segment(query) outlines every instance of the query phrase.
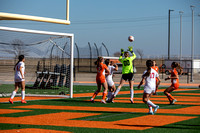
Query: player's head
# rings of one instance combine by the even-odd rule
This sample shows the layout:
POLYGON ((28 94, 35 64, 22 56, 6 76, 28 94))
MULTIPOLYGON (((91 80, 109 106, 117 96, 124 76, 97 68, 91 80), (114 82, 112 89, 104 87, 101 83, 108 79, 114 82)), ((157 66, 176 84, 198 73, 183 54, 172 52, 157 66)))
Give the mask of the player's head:
POLYGON ((18 56, 19 61, 24 61, 25 59, 24 55, 19 55, 19 58, 18 56))
POLYGON ((147 72, 142 76, 144 76, 148 77, 149 76, 151 72, 151 68, 153 64, 153 61, 151 60, 147 60, 146 63, 147 68, 147 72))
POLYGON ((124 55, 125 57, 129 57, 129 53, 126 51, 125 50, 124 55))
POLYGON ((172 62, 171 66, 172 68, 176 68, 180 65, 176 62, 172 62))
POLYGON ((146 63, 147 68, 151 68, 153 65, 153 61, 151 60, 147 60, 146 63))
POLYGON ((157 61, 153 60, 153 66, 156 66, 156 62, 157 61))
POLYGON ((110 59, 106 59, 105 62, 105 63, 107 66, 110 65, 110 59))
POLYGON ((99 66, 100 63, 104 61, 104 58, 102 57, 98 57, 96 61, 95 60, 95 65, 99 66))

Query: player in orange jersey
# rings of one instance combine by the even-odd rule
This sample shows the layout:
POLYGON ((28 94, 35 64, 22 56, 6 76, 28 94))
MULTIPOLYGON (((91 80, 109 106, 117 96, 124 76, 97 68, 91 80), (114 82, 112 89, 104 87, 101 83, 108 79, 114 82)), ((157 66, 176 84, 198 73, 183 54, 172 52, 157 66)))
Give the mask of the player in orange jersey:
MULTIPOLYGON (((159 69, 157 65, 156 66, 156 62, 157 61, 153 60, 153 64, 152 69, 154 69, 158 74, 159 70, 159 69)), ((155 91, 153 95, 157 95, 158 86, 156 86, 156 87, 155 91)), ((157 77, 156 80, 156 85, 157 85, 158 81, 157 77)))
POLYGON ((93 102, 94 102, 94 99, 98 94, 101 90, 102 86, 104 87, 103 95, 102 98, 101 103, 107 104, 106 103, 105 98, 106 98, 108 87, 107 82, 105 76, 105 70, 106 72, 106 73, 110 73, 109 69, 108 68, 104 63, 103 65, 104 59, 103 57, 98 57, 97 61, 95 63, 97 70, 96 81, 98 89, 96 91, 93 95, 90 101, 93 102))
POLYGON ((168 80, 171 79, 171 83, 172 83, 170 87, 167 88, 164 92, 164 93, 167 97, 169 100, 170 104, 173 104, 177 101, 170 93, 175 90, 179 88, 179 78, 178 73, 176 69, 177 68, 181 68, 179 64, 175 62, 172 62, 171 67, 172 67, 171 76, 167 76, 169 77, 164 80, 168 80))

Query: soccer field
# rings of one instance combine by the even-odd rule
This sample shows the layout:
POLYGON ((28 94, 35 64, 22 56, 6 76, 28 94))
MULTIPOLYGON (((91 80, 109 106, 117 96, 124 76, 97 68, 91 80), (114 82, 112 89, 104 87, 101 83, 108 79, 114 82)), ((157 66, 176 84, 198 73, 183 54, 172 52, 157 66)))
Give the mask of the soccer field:
MULTIPOLYGON (((110 103, 104 104, 100 103, 101 95, 99 95, 95 100, 95 104, 89 101, 96 87, 97 86, 74 86, 74 99, 58 98, 51 98, 51 99, 40 97, 26 97, 27 104, 23 104, 20 102, 15 102, 11 104, 7 102, 10 97, 4 97, 0 98, 0 132, 46 132, 56 133, 61 132, 65 133, 72 132, 78 133, 81 132, 100 132, 98 133, 107 132, 145 132, 149 133, 154 132, 173 132, 177 133, 182 132, 200 132, 200 90, 196 88, 189 88, 191 89, 181 88, 171 94, 178 100, 174 105, 170 105, 166 97, 163 93, 164 88, 159 88, 158 96, 152 96, 151 101, 160 106, 160 108, 155 115, 147 115, 148 110, 147 106, 142 101, 142 94, 143 90, 139 90, 135 89, 134 99, 135 103, 131 104, 129 100, 129 91, 128 87, 122 88, 119 94, 115 99, 115 103, 110 103)), ((20 100, 20 97, 16 97, 15 100, 20 100)))

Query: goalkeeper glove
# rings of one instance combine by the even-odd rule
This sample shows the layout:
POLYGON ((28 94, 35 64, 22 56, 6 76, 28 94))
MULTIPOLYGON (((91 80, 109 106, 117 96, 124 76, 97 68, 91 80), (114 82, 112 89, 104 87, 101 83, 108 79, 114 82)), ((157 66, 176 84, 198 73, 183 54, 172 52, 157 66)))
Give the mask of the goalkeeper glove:
POLYGON ((128 51, 133 52, 133 48, 134 47, 130 46, 128 47, 128 51))
POLYGON ((124 53, 124 49, 121 49, 121 57, 124 53))

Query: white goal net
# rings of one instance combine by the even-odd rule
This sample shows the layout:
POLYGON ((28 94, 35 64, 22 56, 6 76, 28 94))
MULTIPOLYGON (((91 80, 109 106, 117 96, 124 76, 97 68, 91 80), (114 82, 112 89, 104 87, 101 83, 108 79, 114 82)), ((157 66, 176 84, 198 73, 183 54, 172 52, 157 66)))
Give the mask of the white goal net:
POLYGON ((58 96, 64 96, 72 98, 73 96, 73 59, 74 35, 67 33, 62 33, 45 31, 22 29, 18 28, 2 27, 0 26, 0 79, 0 96, 6 96, 10 94, 14 89, 14 66, 18 60, 19 55, 25 55, 25 67, 26 75, 25 73, 26 87, 26 95, 58 96))

